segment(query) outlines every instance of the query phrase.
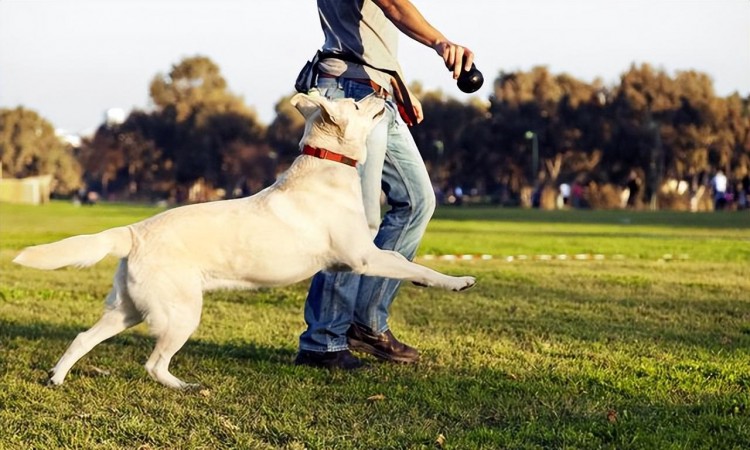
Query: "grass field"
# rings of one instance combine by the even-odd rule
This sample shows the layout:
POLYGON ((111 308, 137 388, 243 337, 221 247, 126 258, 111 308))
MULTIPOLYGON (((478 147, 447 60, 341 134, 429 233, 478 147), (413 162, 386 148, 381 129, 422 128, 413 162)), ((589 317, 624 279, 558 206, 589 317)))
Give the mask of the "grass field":
POLYGON ((46 374, 74 337, 98 320, 116 262, 110 258, 92 268, 43 272, 12 265, 10 260, 22 247, 131 222, 158 212, 148 207, 105 205, 84 208, 56 202, 42 207, 0 205, 0 449, 115 448, 138 449, 437 449, 633 448, 642 449, 750 449, 750 216, 746 213, 695 214, 573 211, 547 212, 484 208, 438 210, 419 254, 491 254, 492 260, 450 261, 420 259, 424 263, 450 273, 477 275, 478 286, 458 294, 404 285, 392 310, 391 326, 399 337, 421 349, 422 361, 416 366, 386 365, 370 360, 370 369, 356 373, 331 372, 293 366, 307 284, 257 292, 218 292, 207 294, 202 325, 171 363, 174 374, 189 382, 200 382, 204 388, 189 392, 172 391, 151 380, 142 367, 154 344, 142 325, 101 344, 75 366, 62 387, 46 388, 46 374), (559 260, 559 254, 602 254, 599 260, 559 260), (533 255, 555 255, 550 261, 534 260, 533 255))

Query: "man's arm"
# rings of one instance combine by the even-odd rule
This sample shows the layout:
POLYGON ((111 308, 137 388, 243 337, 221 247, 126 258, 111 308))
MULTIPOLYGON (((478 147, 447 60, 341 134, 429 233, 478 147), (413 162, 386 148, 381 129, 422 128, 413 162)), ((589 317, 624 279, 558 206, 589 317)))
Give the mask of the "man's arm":
POLYGON ((461 62, 465 56, 463 68, 470 70, 473 60, 473 52, 467 48, 450 41, 429 23, 409 0, 372 0, 396 26, 405 34, 416 41, 432 48, 442 57, 447 67, 453 71, 453 78, 457 79, 462 69, 461 62))

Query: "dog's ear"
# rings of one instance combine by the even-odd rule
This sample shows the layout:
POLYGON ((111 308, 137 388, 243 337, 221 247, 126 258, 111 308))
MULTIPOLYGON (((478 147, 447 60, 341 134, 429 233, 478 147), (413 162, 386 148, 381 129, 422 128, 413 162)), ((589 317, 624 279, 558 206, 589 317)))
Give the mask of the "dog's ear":
POLYGON ((324 116, 324 120, 336 124, 336 117, 333 110, 333 106, 327 98, 318 94, 310 95, 302 93, 299 93, 291 98, 291 104, 297 108, 306 119, 307 119, 319 109, 324 116))
POLYGON ((312 101, 309 95, 302 93, 298 93, 291 98, 290 102, 306 119, 310 117, 314 112, 318 110, 317 104, 312 101))

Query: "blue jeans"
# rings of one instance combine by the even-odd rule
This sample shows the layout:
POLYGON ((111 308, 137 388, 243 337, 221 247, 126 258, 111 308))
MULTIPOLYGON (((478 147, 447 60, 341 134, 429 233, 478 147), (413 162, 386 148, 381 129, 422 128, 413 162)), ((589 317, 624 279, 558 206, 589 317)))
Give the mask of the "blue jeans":
MULTIPOLYGON (((373 130, 367 140, 367 160, 359 166, 366 217, 376 244, 380 249, 395 250, 409 259, 413 258, 435 207, 435 195, 423 160, 408 128, 399 115, 393 100, 387 100, 385 117, 373 130), (381 192, 385 193, 389 208, 382 220, 380 205, 381 192)), ((360 276, 352 273, 321 271, 313 277, 303 312, 308 329, 300 336, 299 349, 323 352, 340 351, 348 348, 346 332, 353 321, 378 333, 387 331, 389 308, 400 285, 399 281, 385 278, 360 276)), ((321 78, 316 87, 327 98, 352 98, 357 101, 374 92, 369 85, 347 79, 321 78)))

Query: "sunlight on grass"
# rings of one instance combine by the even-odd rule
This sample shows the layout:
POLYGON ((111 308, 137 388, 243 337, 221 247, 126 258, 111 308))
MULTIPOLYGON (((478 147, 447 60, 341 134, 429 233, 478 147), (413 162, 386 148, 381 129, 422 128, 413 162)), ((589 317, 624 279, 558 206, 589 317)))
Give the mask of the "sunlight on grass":
POLYGON ((750 228, 747 214, 696 214, 571 211, 549 213, 488 208, 443 209, 431 223, 419 254, 492 254, 493 260, 450 261, 419 259, 423 263, 449 273, 477 275, 477 287, 457 294, 405 285, 393 307, 391 325, 399 337, 421 349, 422 361, 415 366, 381 364, 369 359, 370 369, 357 373, 328 372, 293 366, 307 283, 259 292, 222 291, 206 294, 202 325, 173 361, 174 374, 204 387, 193 392, 174 392, 150 380, 142 366, 154 343, 142 325, 101 344, 74 367, 63 387, 45 388, 46 374, 74 337, 98 320, 116 262, 112 257, 92 268, 41 272, 13 265, 10 261, 21 247, 128 223, 155 214, 156 208, 101 204, 87 209, 55 202, 45 207, 0 206, 0 448, 188 448, 319 449, 436 448, 440 435, 443 448, 691 448, 719 449, 747 448, 750 441, 750 228), (576 253, 622 254, 622 259, 505 261, 501 256, 576 253), (685 253, 689 259, 663 259, 663 255, 685 253))

